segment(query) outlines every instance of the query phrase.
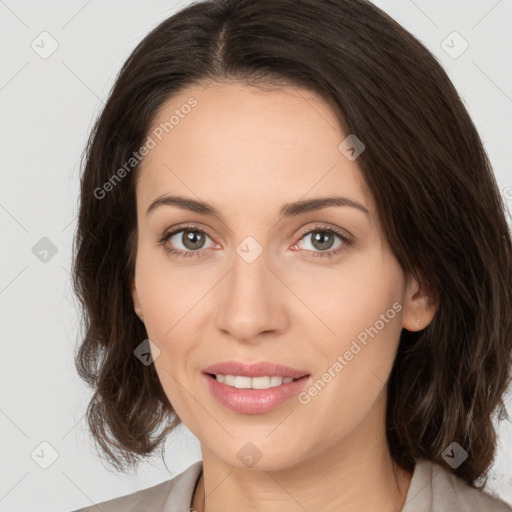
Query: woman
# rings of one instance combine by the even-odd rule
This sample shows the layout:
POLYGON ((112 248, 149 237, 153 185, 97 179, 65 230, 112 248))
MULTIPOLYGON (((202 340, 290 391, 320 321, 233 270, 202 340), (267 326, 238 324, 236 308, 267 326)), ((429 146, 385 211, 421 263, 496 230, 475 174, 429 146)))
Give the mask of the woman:
POLYGON ((97 505, 101 510, 292 511, 298 510, 403 512, 511 510, 504 502, 484 491, 482 481, 492 463, 497 445, 492 414, 504 412, 503 395, 510 380, 512 344, 512 242, 497 184, 477 131, 446 73, 418 41, 378 8, 363 0, 211 0, 190 5, 160 24, 141 42, 124 65, 90 139, 82 181, 73 281, 83 306, 86 331, 77 359, 78 372, 95 390, 88 409, 88 423, 107 460, 120 471, 160 448, 167 434, 182 421, 201 442, 202 460, 160 485, 97 505))

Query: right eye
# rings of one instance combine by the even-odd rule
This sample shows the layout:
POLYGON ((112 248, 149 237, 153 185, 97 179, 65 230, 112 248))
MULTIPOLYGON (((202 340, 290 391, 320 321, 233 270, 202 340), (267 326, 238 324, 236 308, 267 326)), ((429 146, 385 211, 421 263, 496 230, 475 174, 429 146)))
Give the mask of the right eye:
POLYGON ((206 232, 196 226, 186 226, 166 233, 160 238, 159 242, 169 254, 173 254, 178 257, 186 257, 199 256, 202 252, 204 242, 206 237, 210 238, 206 232), (180 243, 183 248, 179 247, 180 243), (177 244, 179 248, 175 248, 177 244), (170 240, 171 244, 168 243, 170 240))

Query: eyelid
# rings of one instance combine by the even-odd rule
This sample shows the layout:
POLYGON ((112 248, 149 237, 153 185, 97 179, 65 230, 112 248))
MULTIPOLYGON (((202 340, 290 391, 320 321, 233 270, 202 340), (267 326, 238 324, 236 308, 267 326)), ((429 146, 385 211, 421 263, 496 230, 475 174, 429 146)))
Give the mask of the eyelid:
POLYGON ((183 231, 194 231, 206 235, 213 243, 217 245, 207 231, 197 224, 187 224, 183 225, 179 225, 169 229, 165 229, 157 241, 159 245, 162 245, 166 251, 179 257, 186 256, 184 257, 198 256, 205 252, 207 252, 209 248, 202 249, 195 251, 190 250, 186 251, 179 249, 168 247, 167 242, 170 238, 183 231))
MULTIPOLYGON (((329 232, 341 239, 341 246, 335 249, 324 251, 298 250, 303 253, 306 253, 306 257, 329 257, 336 256, 354 244, 353 236, 346 230, 319 222, 313 226, 306 226, 300 230, 297 236, 297 240, 293 243, 292 247, 296 247, 303 237, 317 231, 329 232)), ((209 234, 207 230, 203 228, 197 223, 187 223, 183 225, 177 225, 172 228, 164 230, 162 235, 158 238, 158 243, 163 246, 168 253, 173 254, 179 258, 183 257, 200 256, 203 252, 207 252, 211 248, 200 249, 196 251, 189 250, 185 251, 180 249, 172 248, 168 247, 167 242, 173 236, 183 231, 194 231, 208 236, 214 245, 218 245, 209 234)))
POLYGON ((342 240, 340 246, 335 249, 330 249, 326 251, 320 251, 300 250, 304 253, 305 257, 316 258, 329 258, 338 256, 354 245, 354 237, 345 230, 340 228, 331 226, 324 223, 320 222, 313 226, 305 227, 299 232, 298 239, 293 245, 293 248, 297 246, 305 235, 309 235, 316 231, 327 232, 332 233, 342 240))
POLYGON ((309 225, 301 229, 298 234, 299 238, 316 230, 320 230, 331 231, 335 233, 339 236, 344 238, 348 240, 352 240, 353 236, 348 230, 329 225, 328 223, 324 223, 320 221, 316 223, 313 222, 314 226, 309 225))

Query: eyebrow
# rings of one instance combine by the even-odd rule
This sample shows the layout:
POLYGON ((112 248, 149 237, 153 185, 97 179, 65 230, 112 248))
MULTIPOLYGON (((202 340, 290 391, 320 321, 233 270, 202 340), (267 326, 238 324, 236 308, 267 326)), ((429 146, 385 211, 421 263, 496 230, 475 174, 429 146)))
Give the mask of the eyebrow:
MULTIPOLYGON (((284 204, 280 210, 279 219, 296 216, 313 211, 317 211, 325 208, 347 206, 357 209, 370 216, 369 210, 362 204, 346 197, 338 196, 330 196, 328 197, 317 198, 289 203, 284 204)), ((148 208, 146 214, 147 215, 159 207, 165 205, 178 207, 182 209, 205 215, 217 217, 222 220, 222 216, 218 210, 208 203, 181 196, 162 195, 155 199, 148 208)))

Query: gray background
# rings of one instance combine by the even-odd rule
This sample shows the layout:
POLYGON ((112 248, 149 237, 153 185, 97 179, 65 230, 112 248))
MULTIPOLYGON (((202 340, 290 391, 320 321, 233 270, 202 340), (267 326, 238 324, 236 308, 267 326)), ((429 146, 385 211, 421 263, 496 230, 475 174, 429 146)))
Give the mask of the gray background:
MULTIPOLYGON (((80 158, 87 136, 113 82, 116 73, 135 45, 158 23, 188 3, 158 0, 134 1, 65 0, 41 1, 0 0, 0 139, 2 146, 0 153, 0 224, 2 244, 0 271, 0 297, 2 353, 0 379, 0 512, 66 511, 141 489, 167 480, 201 458, 198 442, 184 426, 168 439, 166 453, 170 474, 158 457, 142 465, 136 475, 116 475, 103 467, 95 454, 83 417, 91 393, 74 373, 73 356, 77 341, 78 317, 70 280, 72 238, 76 224, 80 158), (59 46, 50 56, 46 55, 54 43, 59 46)), ((510 68, 512 12, 512 0, 467 1, 384 0, 375 2, 423 42, 437 56, 458 89, 484 141, 508 206, 512 206, 512 145, 510 141, 512 121, 512 73, 510 68), (462 53, 466 40, 469 47, 462 53)), ((504 421, 499 428, 500 447, 488 487, 512 504, 512 422, 504 421)), ((512 414, 512 397, 508 395, 508 412, 512 414)))

